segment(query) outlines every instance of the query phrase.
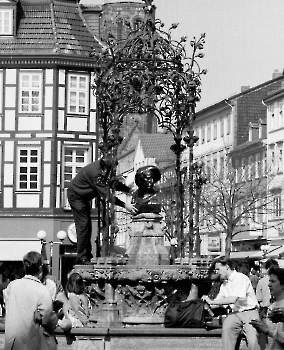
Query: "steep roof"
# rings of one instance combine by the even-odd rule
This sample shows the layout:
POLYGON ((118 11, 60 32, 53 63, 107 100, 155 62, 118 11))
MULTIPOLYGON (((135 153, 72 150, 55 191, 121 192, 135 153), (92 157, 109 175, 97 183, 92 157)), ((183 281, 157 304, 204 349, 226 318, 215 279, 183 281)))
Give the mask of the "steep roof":
POLYGON ((174 144, 173 134, 167 134, 157 133, 155 134, 141 134, 140 137, 141 144, 144 154, 145 158, 155 158, 157 163, 162 162, 171 162, 175 160, 175 156, 173 152, 170 148, 172 144, 174 144))
POLYGON ((10 54, 17 55, 30 55, 34 54, 43 55, 62 55, 88 57, 93 48, 100 49, 100 45, 96 38, 92 35, 81 13, 79 2, 76 0, 19 0, 17 5, 18 9, 17 14, 17 25, 16 36, 12 38, 0 38, 0 55, 10 54))

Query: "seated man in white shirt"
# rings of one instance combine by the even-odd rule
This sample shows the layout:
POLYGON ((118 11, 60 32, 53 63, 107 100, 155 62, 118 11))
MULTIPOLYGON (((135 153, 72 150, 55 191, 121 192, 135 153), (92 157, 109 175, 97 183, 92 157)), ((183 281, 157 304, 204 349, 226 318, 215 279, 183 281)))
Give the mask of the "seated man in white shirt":
POLYGON ((259 319, 258 308, 257 310, 258 303, 251 283, 248 277, 242 273, 240 273, 233 269, 233 263, 231 259, 227 258, 216 259, 215 266, 216 273, 218 273, 223 281, 218 294, 214 301, 207 296, 201 298, 214 308, 214 306, 229 305, 232 311, 227 316, 223 323, 222 330, 222 350, 235 350, 235 348, 239 334, 243 331, 245 335, 248 345, 248 350, 260 350, 257 333, 253 326, 249 322, 254 319, 259 319))

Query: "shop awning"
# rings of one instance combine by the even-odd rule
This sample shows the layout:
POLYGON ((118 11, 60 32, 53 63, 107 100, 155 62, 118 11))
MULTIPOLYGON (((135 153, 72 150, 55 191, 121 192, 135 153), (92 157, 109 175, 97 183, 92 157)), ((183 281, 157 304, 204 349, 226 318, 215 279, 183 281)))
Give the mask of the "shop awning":
POLYGON ((270 251, 267 255, 266 253, 266 258, 278 258, 280 254, 283 254, 284 252, 284 246, 279 246, 281 247, 278 247, 272 251, 270 251))
MULTIPOLYGON (((230 252, 230 258, 235 259, 255 259, 253 260, 262 259, 263 257, 263 252, 260 250, 252 250, 248 251, 230 252)), ((274 254, 275 250, 276 250, 280 247, 276 246, 271 246, 269 249, 267 255, 266 253, 266 257, 271 257, 270 254, 274 254)))
POLYGON ((24 255, 28 253, 30 251, 35 251, 39 253, 41 253, 41 242, 38 240, 5 240, 1 240, 0 238, 0 261, 20 261, 23 259, 24 255))
MULTIPOLYGON (((252 250, 250 251, 245 251, 231 252, 230 254, 230 258, 233 259, 241 259, 252 258, 254 254, 255 255, 258 255, 256 254, 260 252, 256 250, 252 250)), ((262 252, 259 253, 262 254, 262 252)))

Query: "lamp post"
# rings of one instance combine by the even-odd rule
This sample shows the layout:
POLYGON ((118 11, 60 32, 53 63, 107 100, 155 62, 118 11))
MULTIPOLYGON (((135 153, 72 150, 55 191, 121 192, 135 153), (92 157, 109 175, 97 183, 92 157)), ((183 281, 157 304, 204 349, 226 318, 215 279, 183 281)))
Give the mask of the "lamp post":
POLYGON ((63 230, 58 231, 57 233, 57 237, 59 241, 51 241, 47 242, 46 239, 47 234, 46 231, 42 230, 41 230, 37 232, 37 237, 41 242, 42 246, 41 253, 44 259, 49 263, 50 268, 50 272, 52 275, 52 268, 53 248, 53 244, 62 244, 63 240, 65 239, 67 235, 65 231, 63 230), (46 254, 46 249, 45 251, 46 244, 50 244, 50 261, 48 261, 46 254))
POLYGON ((199 223, 200 215, 199 211, 200 205, 200 201, 202 189, 202 186, 206 183, 207 179, 203 171, 204 166, 204 162, 202 161, 198 161, 193 164, 194 168, 194 174, 195 180, 194 178, 195 194, 195 224, 194 222, 195 230, 195 249, 196 257, 200 257, 200 250, 201 242, 199 230, 199 223))

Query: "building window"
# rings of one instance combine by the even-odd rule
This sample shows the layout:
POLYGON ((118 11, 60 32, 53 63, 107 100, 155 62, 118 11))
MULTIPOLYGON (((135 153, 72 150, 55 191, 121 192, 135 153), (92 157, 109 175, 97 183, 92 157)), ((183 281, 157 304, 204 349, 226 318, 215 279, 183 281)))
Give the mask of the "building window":
POLYGON ((274 130, 275 128, 275 118, 274 111, 271 115, 271 130, 274 130))
POLYGON ((263 153, 262 164, 262 172, 261 170, 262 175, 265 175, 267 171, 267 153, 265 152, 263 153))
POLYGON ((17 190, 34 191, 38 191, 40 188, 40 149, 31 147, 29 148, 22 148, 18 149, 18 173, 17 190))
POLYGON ((278 172, 281 173, 283 172, 283 151, 282 147, 283 149, 283 144, 281 144, 281 146, 279 148, 278 166, 278 172))
POLYGON ((252 180, 255 176, 254 171, 254 161, 253 156, 249 156, 248 161, 248 180, 252 180))
POLYGON ((231 116, 229 115, 227 115, 227 135, 229 135, 231 130, 231 116))
POLYGON ((268 170, 273 174, 274 174, 276 169, 275 154, 275 145, 271 145, 270 148, 270 160, 271 168, 268 170))
POLYGON ((0 35, 4 36, 8 36, 13 35, 13 24, 14 26, 13 17, 13 9, 1 9, 0 12, 0 35))
POLYGON ((281 217, 281 197, 280 195, 276 195, 273 200, 273 209, 274 217, 281 217))
POLYGON ((220 131, 220 137, 224 137, 224 118, 221 118, 220 131))
POLYGON ((68 81, 68 113, 77 114, 88 114, 89 92, 89 78, 87 75, 71 74, 70 73, 68 81))
POLYGON ((26 113, 41 113, 42 109, 42 80, 43 78, 41 73, 24 72, 26 73, 20 72, 20 95, 19 112, 26 113))
POLYGON ((138 18, 135 18, 133 25, 134 23, 134 30, 138 30, 140 28, 142 23, 142 19, 140 17, 136 17, 138 18))
POLYGON ((214 120, 213 123, 213 139, 216 140, 217 138, 217 120, 214 120))
POLYGON ((3 112, 3 71, 0 71, 0 114, 4 113, 3 112))
POLYGON ((260 155, 258 152, 255 156, 255 178, 259 178, 261 175, 261 164, 260 155))
POLYGON ((242 159, 241 164, 241 179, 240 181, 242 182, 246 180, 246 164, 244 159, 242 159))
POLYGON ((208 123, 207 126, 207 142, 210 142, 211 138, 211 123, 208 123))
POLYGON ((203 124, 201 127, 201 144, 204 144, 205 140, 205 127, 203 124))
POLYGON ((64 187, 72 180, 82 167, 83 167, 88 164, 87 155, 87 149, 78 148, 72 149, 74 148, 65 148, 64 157, 64 187))
POLYGON ((220 180, 223 180, 224 179, 225 169, 225 165, 224 156, 221 156, 220 159, 220 180))

